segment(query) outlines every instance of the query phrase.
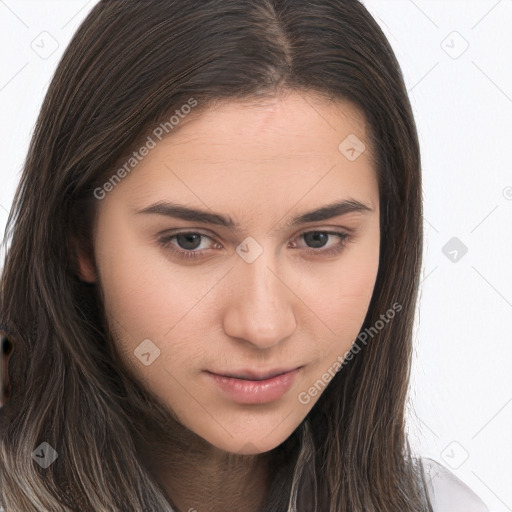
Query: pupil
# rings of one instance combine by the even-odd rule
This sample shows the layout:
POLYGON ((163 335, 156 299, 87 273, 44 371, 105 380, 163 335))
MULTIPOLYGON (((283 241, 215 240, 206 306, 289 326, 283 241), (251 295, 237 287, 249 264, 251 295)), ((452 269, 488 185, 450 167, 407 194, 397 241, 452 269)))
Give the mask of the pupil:
POLYGON ((178 234, 177 239, 178 243, 182 249, 189 250, 196 249, 200 245, 201 237, 203 235, 197 234, 178 234), (187 245, 188 243, 192 243, 192 247, 187 245), (194 245, 194 238, 196 243, 194 245), (185 243, 183 244, 183 240, 185 243))
POLYGON ((328 236, 326 233, 318 232, 312 232, 305 235, 304 236, 305 240, 308 245, 312 245, 309 243, 312 242, 315 248, 322 247, 326 243, 328 236), (314 245, 318 243, 319 241, 321 245, 314 245))

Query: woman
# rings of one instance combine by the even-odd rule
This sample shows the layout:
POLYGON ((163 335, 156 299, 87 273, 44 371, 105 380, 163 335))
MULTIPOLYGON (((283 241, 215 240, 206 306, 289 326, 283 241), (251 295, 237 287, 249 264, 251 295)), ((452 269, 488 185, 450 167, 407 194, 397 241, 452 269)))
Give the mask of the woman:
POLYGON ((1 282, 0 321, 11 345, 8 364, 9 397, 1 410, 0 503, 6 510, 155 511, 338 511, 367 512, 487 510, 477 496, 438 463, 412 457, 405 432, 404 412, 411 357, 412 329, 422 255, 422 222, 420 153, 414 120, 398 63, 380 28, 359 1, 214 0, 197 2, 121 0, 99 2, 81 26, 58 67, 42 109, 9 220, 12 238, 1 282))

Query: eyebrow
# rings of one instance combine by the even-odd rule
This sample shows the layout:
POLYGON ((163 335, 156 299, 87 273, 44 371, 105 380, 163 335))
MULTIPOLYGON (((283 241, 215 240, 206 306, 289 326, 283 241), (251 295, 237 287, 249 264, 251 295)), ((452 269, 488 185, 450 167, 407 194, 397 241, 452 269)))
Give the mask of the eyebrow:
MULTIPOLYGON (((156 203, 135 212, 137 214, 148 214, 166 216, 177 218, 187 221, 205 223, 224 227, 234 231, 241 231, 241 227, 228 216, 223 215, 196 208, 192 208, 181 204, 165 201, 161 201, 156 203)), ((353 199, 349 199, 329 204, 293 217, 286 222, 286 227, 293 227, 302 224, 325 220, 355 212, 366 214, 370 213, 374 211, 373 207, 360 201, 353 199)))

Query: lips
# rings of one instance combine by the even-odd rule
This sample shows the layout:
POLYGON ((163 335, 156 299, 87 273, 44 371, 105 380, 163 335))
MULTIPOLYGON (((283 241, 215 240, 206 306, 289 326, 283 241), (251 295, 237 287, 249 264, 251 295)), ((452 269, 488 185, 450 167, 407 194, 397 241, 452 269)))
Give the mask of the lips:
POLYGON ((222 377, 234 378, 240 380, 255 381, 261 381, 270 379, 283 374, 288 373, 298 368, 299 367, 292 367, 290 368, 279 368, 262 372, 256 372, 253 370, 243 370, 232 372, 208 372, 222 377))
POLYGON ((242 370, 234 372, 215 372, 205 371, 204 373, 208 382, 213 383, 220 393, 225 397, 237 403, 246 405, 253 404, 264 404, 274 402, 283 396, 292 386, 299 372, 301 367, 296 367, 291 369, 279 368, 263 372, 258 372, 247 370, 242 370))

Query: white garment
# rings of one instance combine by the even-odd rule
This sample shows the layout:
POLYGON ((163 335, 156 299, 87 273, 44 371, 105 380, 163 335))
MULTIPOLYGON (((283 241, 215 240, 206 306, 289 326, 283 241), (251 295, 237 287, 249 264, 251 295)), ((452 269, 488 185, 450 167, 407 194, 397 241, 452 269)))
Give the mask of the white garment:
POLYGON ((429 496, 431 500, 434 512, 489 512, 489 510, 482 500, 462 481, 444 466, 432 459, 428 458, 422 458, 424 465, 427 478, 429 496))
MULTIPOLYGON (((433 511, 436 512, 489 512, 489 510, 483 501, 461 480, 457 477, 448 469, 432 459, 427 458, 423 458, 427 484, 427 488, 433 511)), ((288 512, 296 512, 296 496, 294 496, 288 508, 288 512)))

